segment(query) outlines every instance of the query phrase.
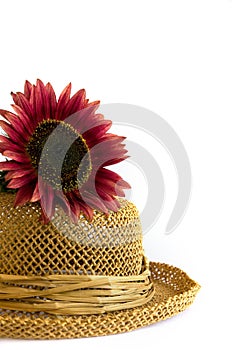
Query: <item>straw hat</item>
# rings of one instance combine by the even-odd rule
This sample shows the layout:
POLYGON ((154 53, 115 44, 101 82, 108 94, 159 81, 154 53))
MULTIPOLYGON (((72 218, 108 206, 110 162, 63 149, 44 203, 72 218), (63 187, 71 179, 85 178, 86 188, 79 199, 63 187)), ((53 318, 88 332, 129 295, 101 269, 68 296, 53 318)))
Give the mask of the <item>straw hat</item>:
POLYGON ((57 102, 54 96, 54 92, 50 84, 45 85, 40 81, 35 85, 26 82, 24 93, 13 94, 15 114, 11 112, 0 111, 7 122, 0 122, 7 135, 0 137, 0 152, 13 160, 0 163, 0 196, 0 337, 36 339, 50 339, 87 337, 114 334, 133 330, 166 319, 186 309, 193 301, 200 287, 186 273, 175 267, 162 263, 149 262, 145 256, 142 241, 142 230, 138 212, 134 204, 122 198, 124 189, 130 186, 118 175, 106 169, 106 165, 113 164, 126 158, 122 142, 124 138, 107 133, 110 123, 95 113, 97 103, 89 104, 83 89, 70 98, 70 84, 62 93, 57 102), (56 175, 59 169, 51 161, 44 158, 42 146, 46 148, 46 141, 57 127, 65 134, 65 140, 74 136, 79 139, 73 143, 62 165, 61 180, 58 186, 56 175), (83 165, 73 157, 80 150, 87 160, 83 165), (94 175, 98 195, 92 193, 91 179, 94 175), (64 119, 75 112, 79 123, 64 119), (107 163, 102 157, 107 151, 100 146, 105 142, 108 146, 107 163), (73 166, 77 174, 77 182, 72 176, 73 166), (45 171, 39 173, 42 160, 45 171), (104 166, 99 167, 99 158, 104 166), (96 152, 95 145, 100 145, 96 152))
POLYGON ((166 319, 186 309, 193 301, 200 286, 188 277, 186 273, 175 267, 164 264, 152 262, 148 263, 143 252, 141 227, 137 210, 132 203, 122 200, 121 207, 117 213, 111 212, 108 217, 96 211, 91 224, 82 216, 77 224, 72 224, 60 213, 56 213, 53 223, 45 225, 39 221, 40 210, 37 205, 27 204, 22 207, 13 208, 13 194, 1 193, 0 198, 0 225, 1 229, 0 242, 0 337, 41 339, 86 337, 113 334, 129 331, 166 319))

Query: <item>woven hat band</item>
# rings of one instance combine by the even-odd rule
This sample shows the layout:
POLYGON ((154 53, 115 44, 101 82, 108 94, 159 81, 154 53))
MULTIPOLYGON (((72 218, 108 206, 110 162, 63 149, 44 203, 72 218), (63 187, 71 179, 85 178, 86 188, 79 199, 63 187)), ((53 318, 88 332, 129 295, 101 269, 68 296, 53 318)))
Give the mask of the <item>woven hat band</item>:
POLYGON ((142 274, 135 276, 104 276, 92 275, 88 276, 84 275, 58 275, 34 276, 0 275, 0 309, 4 309, 28 312, 44 312, 49 314, 64 315, 100 314, 106 312, 126 309, 143 305, 151 300, 154 295, 154 287, 150 277, 148 262, 144 258, 144 264, 142 274))

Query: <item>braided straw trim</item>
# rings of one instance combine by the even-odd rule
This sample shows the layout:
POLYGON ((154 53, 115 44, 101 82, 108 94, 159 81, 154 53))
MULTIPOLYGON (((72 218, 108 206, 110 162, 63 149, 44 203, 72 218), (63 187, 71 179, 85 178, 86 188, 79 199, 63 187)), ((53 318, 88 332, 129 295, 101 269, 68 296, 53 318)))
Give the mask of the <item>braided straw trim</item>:
POLYGON ((80 275, 59 275, 37 276, 23 276, 0 274, 0 308, 10 310, 32 312, 44 312, 56 315, 72 315, 99 314, 112 311, 117 311, 140 306, 145 304, 153 298, 155 292, 152 281, 150 279, 150 273, 147 261, 143 272, 137 276, 102 276, 92 275, 88 276, 80 275))

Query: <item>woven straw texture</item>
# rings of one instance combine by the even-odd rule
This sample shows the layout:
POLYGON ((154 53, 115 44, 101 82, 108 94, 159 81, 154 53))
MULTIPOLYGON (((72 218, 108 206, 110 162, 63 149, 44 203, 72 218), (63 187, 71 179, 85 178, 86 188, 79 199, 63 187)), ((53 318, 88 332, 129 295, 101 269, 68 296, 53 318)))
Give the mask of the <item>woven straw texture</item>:
POLYGON ((122 200, 120 210, 116 213, 112 213, 107 217, 101 213, 96 213, 91 224, 82 216, 77 225, 71 223, 68 218, 64 216, 63 212, 58 211, 53 221, 47 225, 42 225, 40 221, 40 210, 36 205, 28 204, 22 207, 13 208, 14 195, 6 193, 0 193, 0 273, 5 274, 25 275, 62 274, 89 274, 93 275, 122 276, 135 275, 140 273, 144 254, 142 244, 142 231, 137 209, 132 203, 122 200))
POLYGON ((0 308, 17 311, 37 312, 40 311, 55 315, 69 315, 99 314, 111 311, 115 311, 144 305, 152 299, 155 293, 154 286, 151 280, 148 262, 145 258, 141 274, 132 276, 106 276, 92 275, 88 276, 84 275, 58 275, 32 276, 6 275, 0 273, 0 308))
POLYGON ((137 209, 132 203, 122 200, 120 210, 116 213, 112 213, 107 217, 100 213, 95 213, 93 221, 89 224, 83 216, 77 225, 71 224, 63 214, 57 211, 53 222, 46 226, 39 223, 40 211, 37 205, 28 204, 21 208, 13 208, 14 195, 3 193, 0 196, 0 337, 35 339, 54 339, 88 337, 121 333, 145 326, 170 317, 186 309, 193 301, 200 287, 181 270, 165 264, 157 263, 147 264, 142 247, 142 231, 137 209), (68 301, 72 300, 78 303, 79 296, 82 304, 74 305, 68 301), (66 301, 66 306, 60 309, 60 302, 66 301), (38 303, 45 304, 46 308, 38 308, 38 303), (83 304, 83 297, 89 304, 83 304), (51 308, 47 303, 53 303, 51 308))
POLYGON ((173 316, 184 310, 191 305, 200 287, 183 272, 179 269, 165 264, 157 263, 150 263, 150 269, 156 292, 154 298, 147 304, 139 307, 97 315, 69 316, 55 316, 42 313, 33 313, 6 311, 2 310, 0 314, 0 336, 10 338, 43 339, 50 339, 73 338, 100 336, 120 333, 134 330, 141 327, 149 325, 173 316))

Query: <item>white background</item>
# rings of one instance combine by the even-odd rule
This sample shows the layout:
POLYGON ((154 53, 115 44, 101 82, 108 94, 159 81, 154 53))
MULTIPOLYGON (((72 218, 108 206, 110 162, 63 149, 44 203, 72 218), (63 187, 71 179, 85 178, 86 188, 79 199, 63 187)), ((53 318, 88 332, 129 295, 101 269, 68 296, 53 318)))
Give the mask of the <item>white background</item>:
MULTIPOLYGON (((121 102, 136 104, 152 110, 164 118, 176 131, 183 142, 189 155, 193 177, 192 198, 184 220, 171 235, 165 236, 163 232, 175 198, 176 178, 171 163, 167 161, 168 174, 164 174, 167 185, 166 205, 158 223, 144 238, 144 246, 149 259, 169 263, 180 267, 201 284, 202 288, 195 302, 189 310, 167 321, 127 334, 100 338, 60 341, 24 341, 0 340, 0 349, 40 349, 44 346, 54 349, 129 349, 142 349, 150 347, 158 349, 193 349, 214 348, 231 349, 231 338, 229 333, 231 324, 231 254, 232 142, 232 0, 211 0, 109 1, 20 1, 0 2, 0 108, 10 109, 10 91, 21 91, 25 78, 33 82, 37 77, 52 83, 58 93, 71 80, 73 84, 73 91, 85 87, 90 100, 101 99, 102 103, 121 102)), ((139 185, 134 191, 144 191, 139 185)))

